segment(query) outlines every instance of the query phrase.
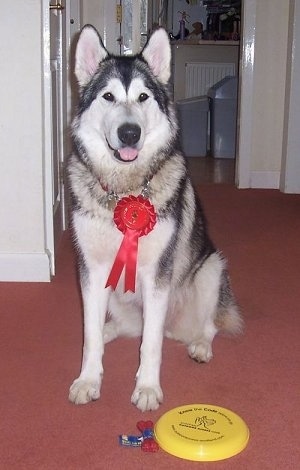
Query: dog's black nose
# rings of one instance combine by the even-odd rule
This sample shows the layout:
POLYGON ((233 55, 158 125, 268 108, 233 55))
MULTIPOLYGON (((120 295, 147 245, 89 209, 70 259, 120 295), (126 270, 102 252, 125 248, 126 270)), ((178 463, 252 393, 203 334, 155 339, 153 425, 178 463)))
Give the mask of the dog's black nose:
POLYGON ((118 128, 118 137, 122 143, 123 144, 127 146, 133 146, 139 141, 141 134, 141 130, 139 126, 135 124, 127 123, 124 124, 118 128))

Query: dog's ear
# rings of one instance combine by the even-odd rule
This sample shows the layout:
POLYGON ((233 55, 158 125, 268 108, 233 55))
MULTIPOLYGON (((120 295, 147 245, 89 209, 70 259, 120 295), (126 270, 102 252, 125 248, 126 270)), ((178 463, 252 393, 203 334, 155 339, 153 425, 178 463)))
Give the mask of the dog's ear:
POLYGON ((76 49, 75 60, 75 72, 79 85, 83 86, 88 83, 96 71, 99 64, 108 54, 96 29, 90 25, 85 25, 82 30, 79 37, 76 49))
POLYGON ((143 50, 142 55, 149 65, 153 73, 163 84, 167 83, 170 77, 171 73, 171 49, 168 34, 163 28, 159 28, 153 32, 143 50))

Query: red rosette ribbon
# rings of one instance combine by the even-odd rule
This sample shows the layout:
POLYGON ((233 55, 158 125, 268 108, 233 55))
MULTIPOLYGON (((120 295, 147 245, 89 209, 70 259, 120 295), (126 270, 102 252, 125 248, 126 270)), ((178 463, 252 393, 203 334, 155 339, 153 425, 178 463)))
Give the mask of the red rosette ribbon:
POLYGON ((130 291, 135 292, 135 286, 138 246, 138 238, 148 234, 153 230, 156 222, 156 213, 154 207, 149 200, 140 195, 136 197, 132 195, 127 196, 118 201, 114 211, 114 221, 117 227, 124 235, 123 239, 114 262, 105 287, 111 286, 115 290, 123 270, 125 267, 125 287, 124 292, 130 291))

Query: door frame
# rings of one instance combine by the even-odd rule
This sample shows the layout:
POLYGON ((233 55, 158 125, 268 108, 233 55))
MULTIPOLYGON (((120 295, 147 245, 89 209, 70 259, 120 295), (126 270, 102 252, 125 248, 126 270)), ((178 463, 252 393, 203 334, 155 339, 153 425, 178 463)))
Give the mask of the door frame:
POLYGON ((242 0, 242 40, 240 56, 239 87, 237 137, 236 167, 235 172, 235 183, 238 188, 249 188, 251 180, 252 128, 252 124, 254 120, 253 100, 254 82, 254 64, 255 46, 256 24, 256 6, 257 0, 242 0))
POLYGON ((52 254, 54 251, 54 231, 53 220, 52 197, 53 193, 52 182, 52 139, 51 132, 52 124, 51 101, 51 79, 50 56, 50 19, 49 0, 42 0, 42 50, 43 94, 42 105, 43 119, 42 123, 43 129, 43 170, 44 192, 44 214, 45 250, 49 258, 51 275, 55 273, 54 259, 52 254))

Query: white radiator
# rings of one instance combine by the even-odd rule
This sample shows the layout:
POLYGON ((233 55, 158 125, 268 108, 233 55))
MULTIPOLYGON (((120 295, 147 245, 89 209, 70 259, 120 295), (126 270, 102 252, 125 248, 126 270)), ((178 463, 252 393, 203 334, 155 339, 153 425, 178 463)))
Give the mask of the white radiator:
POLYGON ((185 64, 185 98, 195 97, 196 96, 206 95, 210 87, 219 81, 226 76, 235 76, 235 63, 201 63, 191 62, 185 64))

